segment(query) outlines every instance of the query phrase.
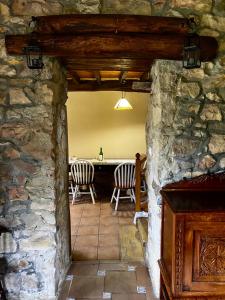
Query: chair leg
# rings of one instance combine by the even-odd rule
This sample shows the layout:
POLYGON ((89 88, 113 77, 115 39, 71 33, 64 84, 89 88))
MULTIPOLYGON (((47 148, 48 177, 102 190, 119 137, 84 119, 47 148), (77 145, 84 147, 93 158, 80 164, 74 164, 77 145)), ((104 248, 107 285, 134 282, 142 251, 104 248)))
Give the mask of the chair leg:
POLYGON ((120 190, 119 188, 117 194, 116 199, 116 203, 115 210, 116 212, 118 208, 119 198, 120 194, 120 190))
POLYGON ((90 191, 93 204, 95 204, 95 201, 93 192, 92 185, 89 185, 89 189, 90 191))
POLYGON ((75 200, 78 194, 79 190, 79 186, 75 185, 75 187, 73 189, 73 197, 72 204, 76 203, 75 202, 75 200))
POLYGON ((127 192, 128 196, 129 195, 131 202, 135 201, 133 200, 133 196, 132 189, 128 189, 127 192))
POLYGON ((113 192, 110 203, 112 203, 115 195, 116 189, 115 187, 113 191, 113 192))
POLYGON ((97 195, 94 184, 90 185, 92 186, 93 192, 95 197, 97 198, 97 195))
POLYGON ((131 196, 133 200, 133 202, 136 202, 135 194, 134 189, 131 189, 131 196))
MULTIPOLYGON (((75 184, 75 188, 74 186, 72 190, 73 196, 72 205, 75 203, 76 193, 77 186, 75 184)), ((71 185, 72 185, 72 184, 71 183, 71 185)))

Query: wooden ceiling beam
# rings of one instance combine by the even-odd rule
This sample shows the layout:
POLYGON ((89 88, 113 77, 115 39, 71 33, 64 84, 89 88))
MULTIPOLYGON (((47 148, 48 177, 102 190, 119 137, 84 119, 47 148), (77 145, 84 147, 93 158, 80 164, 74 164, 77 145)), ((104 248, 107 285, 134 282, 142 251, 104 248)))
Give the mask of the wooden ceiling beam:
POLYGON ((95 77, 98 84, 101 85, 101 76, 99 71, 93 71, 94 77, 95 77))
POLYGON ((120 83, 123 84, 125 83, 128 72, 126 71, 121 71, 119 79, 120 83))
POLYGON ((64 65, 73 69, 80 70, 107 70, 111 71, 115 70, 122 71, 120 70, 129 71, 138 71, 142 72, 150 70, 152 65, 153 61, 149 59, 118 59, 90 58, 80 58, 64 57, 62 60, 63 65, 64 65))
POLYGON ((80 78, 77 73, 77 72, 73 70, 74 71, 70 71, 69 73, 69 77, 70 75, 72 79, 75 84, 78 85, 80 84, 80 78))
POLYGON ((126 15, 109 15, 105 14, 101 15, 99 14, 95 15, 91 14, 86 15, 84 14, 75 14, 73 15, 59 15, 47 16, 33 17, 36 22, 35 32, 42 33, 57 33, 61 34, 76 33, 91 33, 98 32, 119 33, 123 32, 144 33, 156 33, 163 34, 170 33, 185 34, 189 31, 188 23, 188 19, 184 18, 154 16, 126 15))
POLYGON ((134 92, 149 93, 149 90, 147 89, 136 88, 132 88, 134 82, 133 80, 125 81, 127 82, 121 85, 119 81, 115 80, 101 81, 101 85, 100 85, 95 81, 81 81, 80 85, 75 85, 70 79, 68 82, 68 91, 121 91, 134 92))
MULTIPOLYGON (((162 59, 181 60, 182 56, 184 41, 184 36, 176 34, 170 35, 148 34, 140 34, 136 36, 127 34, 104 34, 94 35, 90 34, 80 35, 68 35, 42 34, 40 35, 36 35, 36 39, 42 50, 43 55, 55 56, 59 56, 63 57, 68 56, 74 56, 80 58, 94 57, 99 58, 137 58, 148 59, 149 57, 152 59, 162 59)), ((24 54, 24 49, 29 43, 31 36, 29 35, 10 35, 5 37, 7 53, 11 55, 19 55, 24 54)), ((201 61, 208 61, 214 59, 217 54, 218 44, 215 38, 206 36, 201 36, 200 39, 201 61)))
POLYGON ((142 81, 148 81, 150 78, 150 73, 149 75, 150 71, 146 71, 144 72, 143 73, 140 78, 142 81))

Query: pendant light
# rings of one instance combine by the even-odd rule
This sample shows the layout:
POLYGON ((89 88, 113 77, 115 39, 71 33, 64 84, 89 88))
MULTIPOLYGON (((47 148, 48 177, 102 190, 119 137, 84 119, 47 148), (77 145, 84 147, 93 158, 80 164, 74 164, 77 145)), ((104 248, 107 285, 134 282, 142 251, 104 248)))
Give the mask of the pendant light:
POLYGON ((122 98, 120 98, 114 107, 115 110, 129 110, 133 109, 133 108, 129 102, 125 97, 125 93, 126 92, 122 91, 122 98))

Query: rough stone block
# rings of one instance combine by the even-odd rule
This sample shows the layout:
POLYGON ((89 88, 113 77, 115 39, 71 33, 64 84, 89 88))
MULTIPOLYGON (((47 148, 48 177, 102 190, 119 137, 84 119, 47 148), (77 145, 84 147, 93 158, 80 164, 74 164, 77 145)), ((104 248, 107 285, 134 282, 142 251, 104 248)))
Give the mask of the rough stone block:
POLYGON ((214 37, 216 38, 220 35, 218 31, 206 28, 202 28, 204 29, 199 30, 199 35, 205 36, 209 36, 214 37))
POLYGON ((30 237, 26 239, 21 239, 19 242, 19 249, 22 251, 38 251, 47 250, 53 248, 55 248, 55 241, 52 236, 47 235, 43 232, 33 232, 31 237, 30 237))
POLYGON ((30 142, 23 146, 22 149, 24 152, 32 156, 36 159, 41 160, 51 159, 52 155, 53 148, 53 144, 50 135, 44 132, 40 132, 36 131, 34 136, 33 137, 30 141, 30 142))
POLYGON ((12 187, 8 187, 8 192, 9 200, 12 201, 27 201, 29 196, 28 192, 27 192, 23 186, 17 187, 16 187, 10 186, 12 187))
POLYGON ((34 16, 49 15, 60 14, 62 11, 62 7, 59 1, 52 1, 38 0, 34 1, 30 0, 14 0, 12 3, 12 11, 14 15, 25 16, 34 16))
POLYGON ((3 156, 4 158, 13 160, 16 159, 20 158, 20 152, 13 148, 9 148, 5 150, 4 149, 3 156))
POLYGON ((200 161, 198 166, 199 166, 200 169, 203 170, 209 169, 213 167, 216 164, 216 160, 210 155, 205 155, 200 161))
POLYGON ((132 0, 126 0, 128 1, 120 0, 104 0, 102 6, 102 11, 103 13, 116 14, 124 14, 143 15, 151 15, 151 6, 149 1, 145 0, 138 0, 140 1, 132 0))
POLYGON ((7 233, 2 233, 0 237, 0 252, 1 254, 8 253, 15 253, 17 249, 17 244, 13 237, 11 233, 5 232, 7 233))
POLYGON ((182 74, 186 79, 191 80, 202 80, 204 78, 205 74, 203 69, 201 68, 197 68, 199 69, 188 69, 190 70, 184 69, 182 74))
POLYGON ((9 273, 5 275, 5 280, 6 288, 8 292, 13 292, 14 294, 14 296, 19 293, 21 286, 20 287, 21 283, 21 278, 19 273, 9 273))
POLYGON ((210 14, 203 14, 201 21, 201 25, 202 27, 206 27, 210 28, 214 30, 218 30, 224 32, 225 32, 225 21, 224 17, 216 16, 214 16, 210 14))
POLYGON ((0 3, 0 15, 3 16, 9 16, 10 14, 9 8, 6 4, 2 3, 0 3))
POLYGON ((27 291, 28 292, 34 292, 38 290, 38 279, 35 273, 31 273, 23 272, 21 274, 21 279, 22 289, 27 291))
POLYGON ((203 121, 207 121, 211 120, 220 121, 222 120, 222 115, 218 106, 213 104, 206 104, 203 109, 201 113, 200 117, 203 121))
POLYGON ((224 169, 225 167, 225 157, 221 158, 221 159, 219 163, 220 167, 224 169))
POLYGON ((205 1, 199 0, 174 0, 170 1, 172 2, 171 6, 174 8, 181 9, 189 9, 196 12, 201 13, 210 12, 212 5, 212 0, 203 0, 205 1))
POLYGON ((173 155, 181 157, 187 157, 195 153, 197 150, 199 146, 200 142, 199 140, 193 140, 186 138, 176 138, 178 139, 174 140, 173 147, 173 155))
POLYGON ((222 73, 220 74, 213 75, 209 77, 202 82, 203 86, 203 90, 209 92, 207 91, 214 90, 216 89, 214 88, 220 88, 225 87, 225 74, 222 73))
POLYGON ((221 101, 221 99, 217 94, 212 92, 210 92, 206 93, 207 100, 208 99, 212 101, 219 102, 221 101))
POLYGON ((49 88, 47 84, 43 84, 39 82, 35 85, 35 88, 36 98, 39 103, 50 104, 48 105, 52 104, 52 103, 54 99, 53 94, 53 90, 50 88, 49 88))
POLYGON ((225 4, 224 0, 216 0, 214 3, 213 11, 216 15, 225 16, 225 4))
POLYGON ((54 225, 54 219, 50 212, 46 212, 46 220, 41 216, 34 213, 25 213, 21 214, 20 218, 25 224, 26 231, 27 230, 45 230, 49 232, 54 231, 55 229, 55 227, 51 225, 51 223, 48 224, 46 221, 52 222, 54 225))
MULTIPOLYGON (((5 42, 4 39, 0 39, 0 58, 3 59, 7 57, 5 46, 5 42)), ((0 10, 1 10, 1 3, 0 5, 0 10)), ((0 11, 0 15, 1 15, 1 11, 0 11)))
POLYGON ((225 135, 212 135, 211 140, 210 138, 209 149, 210 150, 212 154, 222 153, 225 152, 225 135))
POLYGON ((14 170, 17 174, 18 176, 18 172, 20 174, 25 174, 29 176, 32 175, 34 175, 37 171, 38 170, 37 165, 36 165, 33 163, 28 162, 21 160, 16 160, 15 162, 14 160, 13 168, 14 170))
POLYGON ((199 95, 200 91, 200 87, 199 87, 198 83, 192 82, 189 82, 185 83, 181 83, 179 87, 178 88, 178 95, 182 97, 186 97, 195 98, 199 95))
POLYGON ((18 123, 6 123, 0 126, 0 136, 3 138, 15 140, 21 144, 27 143, 27 142, 30 138, 31 133, 31 129, 29 128, 27 128, 27 126, 21 123, 17 122, 18 123))
POLYGON ((0 72, 0 76, 12 77, 16 75, 16 71, 14 67, 7 65, 5 65, 1 64, 0 72))
POLYGON ((223 122, 211 122, 208 124, 208 128, 210 133, 225 134, 225 123, 223 122))

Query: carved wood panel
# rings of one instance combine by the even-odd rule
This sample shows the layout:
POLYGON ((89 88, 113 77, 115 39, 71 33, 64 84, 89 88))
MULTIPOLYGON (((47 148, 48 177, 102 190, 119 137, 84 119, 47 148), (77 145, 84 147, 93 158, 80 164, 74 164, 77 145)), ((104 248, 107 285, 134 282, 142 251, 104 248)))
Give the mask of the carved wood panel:
POLYGON ((214 225, 208 226, 206 222, 204 230, 201 225, 197 225, 199 230, 193 229, 193 234, 194 238, 193 243, 193 282, 199 283, 202 282, 211 282, 213 285, 213 282, 225 282, 225 239, 224 222, 217 223, 217 229, 214 225))
POLYGON ((225 276, 225 238, 207 237, 201 237, 200 241, 199 270, 199 275, 202 276, 225 276))

